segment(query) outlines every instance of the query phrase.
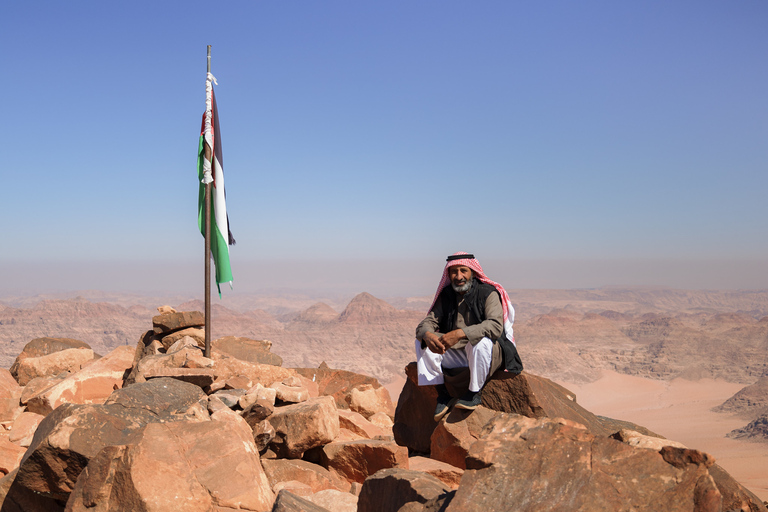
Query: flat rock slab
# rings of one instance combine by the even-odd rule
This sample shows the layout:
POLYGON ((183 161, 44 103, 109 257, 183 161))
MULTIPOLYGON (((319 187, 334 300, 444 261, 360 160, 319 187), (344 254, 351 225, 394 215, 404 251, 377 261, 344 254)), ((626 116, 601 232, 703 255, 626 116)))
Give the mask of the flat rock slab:
POLYGON ((114 391, 106 401, 104 405, 118 404, 124 407, 147 410, 163 421, 172 421, 185 418, 190 408, 196 405, 207 407, 207 396, 198 386, 175 379, 167 378, 158 378, 143 383, 139 383, 114 391))
POLYGON ((228 337, 219 338, 211 342, 212 350, 217 350, 237 359, 253 363, 273 365, 274 366, 282 366, 282 358, 270 351, 272 343, 266 340, 256 340, 245 337, 226 336, 228 337))
POLYGON ((154 332, 158 334, 166 334, 190 327, 200 327, 205 325, 205 318, 202 312, 196 311, 184 312, 166 313, 152 317, 154 332))
POLYGON ((216 374, 214 370, 209 368, 164 368, 154 368, 149 370, 143 374, 144 379, 149 380, 161 378, 168 378, 192 384, 201 388, 209 387, 216 379, 216 374))

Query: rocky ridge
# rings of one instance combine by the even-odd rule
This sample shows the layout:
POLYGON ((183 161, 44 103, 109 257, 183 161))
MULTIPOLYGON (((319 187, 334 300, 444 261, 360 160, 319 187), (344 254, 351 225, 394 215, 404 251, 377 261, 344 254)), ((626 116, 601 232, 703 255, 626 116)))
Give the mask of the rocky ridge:
MULTIPOLYGON (((133 347, 120 347, 85 364, 67 355, 70 350, 91 350, 74 340, 33 342, 18 356, 17 376, 23 363, 40 372, 21 387, 9 370, 0 370, 0 423, 8 435, 0 433, 0 496, 3 511, 190 511, 267 510, 419 512, 437 510, 628 510, 765 511, 765 506, 714 463, 712 456, 663 439, 639 426, 595 416, 578 405, 572 392, 548 380, 526 372, 520 375, 496 374, 483 391, 483 405, 474 411, 454 410, 438 423, 420 417, 435 409, 435 389, 414 385, 414 365, 406 367, 408 377, 395 410, 386 390, 375 378, 326 366, 286 369, 269 341, 230 336, 213 340, 210 358, 202 354, 199 312, 179 313, 165 306, 133 347)), ((368 301, 356 305, 349 313, 382 314, 368 301)))

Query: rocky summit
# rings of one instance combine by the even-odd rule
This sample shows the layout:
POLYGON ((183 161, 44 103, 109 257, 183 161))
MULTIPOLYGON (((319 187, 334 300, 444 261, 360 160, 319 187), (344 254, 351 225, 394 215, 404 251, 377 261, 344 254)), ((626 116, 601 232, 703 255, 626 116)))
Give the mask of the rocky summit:
MULTIPOLYGON (((767 511, 765 505, 720 467, 711 455, 662 438, 641 426, 598 416, 581 407, 571 391, 535 373, 495 374, 483 390, 483 404, 473 411, 453 410, 436 424, 431 417, 436 403, 435 389, 416 385, 414 363, 405 366, 406 381, 395 405, 377 378, 323 364, 313 367, 286 367, 270 341, 230 335, 213 340, 210 357, 205 356, 200 312, 161 307, 133 347, 120 346, 99 356, 88 343, 71 338, 35 338, 26 343, 9 370, 0 369, 0 510, 11 512, 150 512, 301 511, 314 512, 541 511, 767 511)), ((381 322, 398 314, 396 309, 378 307, 373 297, 361 296, 337 318, 321 305, 296 316, 294 328, 303 323, 381 322)))

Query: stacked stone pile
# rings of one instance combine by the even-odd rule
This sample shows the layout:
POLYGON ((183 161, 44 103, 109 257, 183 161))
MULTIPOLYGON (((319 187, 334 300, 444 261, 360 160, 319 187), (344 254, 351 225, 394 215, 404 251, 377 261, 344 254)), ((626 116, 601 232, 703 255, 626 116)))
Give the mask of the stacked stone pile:
POLYGON ((203 357, 203 315, 163 307, 135 348, 121 347, 101 357, 77 340, 47 338, 30 341, 11 369, 0 371, 0 497, 2 512, 233 511, 403 512, 484 510, 767 510, 753 496, 718 467, 710 456, 662 439, 635 425, 596 417, 578 405, 572 392, 534 375, 496 376, 484 389, 483 406, 472 412, 454 410, 437 424, 430 417, 435 405, 434 389, 416 387, 414 365, 406 367, 408 379, 395 409, 386 390, 374 378, 328 367, 285 369, 268 341, 229 337, 212 341, 211 358, 203 357))

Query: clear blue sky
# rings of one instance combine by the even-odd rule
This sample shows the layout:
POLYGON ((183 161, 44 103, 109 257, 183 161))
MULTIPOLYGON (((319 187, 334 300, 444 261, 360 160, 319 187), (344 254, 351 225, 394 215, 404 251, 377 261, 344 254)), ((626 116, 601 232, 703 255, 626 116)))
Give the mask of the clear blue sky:
POLYGON ((616 284, 663 285, 698 288, 768 288, 768 5, 765 1, 617 2, 613 1, 475 2, 449 0, 408 2, 299 1, 165 2, 6 2, 0 24, 3 53, 3 218, 7 219, 0 254, 4 291, 74 288, 199 289, 203 241, 196 229, 196 150, 204 99, 206 45, 211 45, 222 134, 230 221, 238 244, 231 250, 236 289, 244 293, 285 286, 345 286, 354 289, 432 293, 446 255, 460 249, 473 252, 511 287, 586 287, 616 284))

